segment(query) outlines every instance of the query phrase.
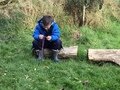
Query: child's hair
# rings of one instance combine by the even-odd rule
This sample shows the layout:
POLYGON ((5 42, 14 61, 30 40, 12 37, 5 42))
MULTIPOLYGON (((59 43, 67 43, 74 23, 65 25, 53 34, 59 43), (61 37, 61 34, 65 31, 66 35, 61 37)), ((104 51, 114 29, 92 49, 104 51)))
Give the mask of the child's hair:
POLYGON ((44 17, 43 15, 42 22, 44 26, 46 26, 50 24, 54 21, 52 17, 53 16, 46 15, 44 17))

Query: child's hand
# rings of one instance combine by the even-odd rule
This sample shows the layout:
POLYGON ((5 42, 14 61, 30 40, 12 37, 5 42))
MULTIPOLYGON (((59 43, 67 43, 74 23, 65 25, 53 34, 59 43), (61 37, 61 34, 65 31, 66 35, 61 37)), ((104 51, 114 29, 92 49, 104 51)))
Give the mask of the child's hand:
POLYGON ((46 38, 49 42, 50 41, 52 37, 51 36, 47 36, 46 38))
POLYGON ((39 37, 39 39, 43 39, 44 37, 44 35, 40 34, 39 37))

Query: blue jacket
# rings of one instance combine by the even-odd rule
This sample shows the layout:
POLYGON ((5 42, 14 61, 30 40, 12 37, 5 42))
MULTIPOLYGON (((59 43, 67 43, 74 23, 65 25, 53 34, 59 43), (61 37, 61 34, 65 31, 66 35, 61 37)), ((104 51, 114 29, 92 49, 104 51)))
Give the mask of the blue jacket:
POLYGON ((45 36, 51 36, 51 38, 52 36, 51 41, 54 41, 60 38, 60 30, 56 22, 54 21, 53 21, 49 30, 47 31, 43 28, 42 23, 42 22, 43 21, 39 20, 34 30, 33 37, 35 40, 39 40, 39 35, 41 34, 45 36))

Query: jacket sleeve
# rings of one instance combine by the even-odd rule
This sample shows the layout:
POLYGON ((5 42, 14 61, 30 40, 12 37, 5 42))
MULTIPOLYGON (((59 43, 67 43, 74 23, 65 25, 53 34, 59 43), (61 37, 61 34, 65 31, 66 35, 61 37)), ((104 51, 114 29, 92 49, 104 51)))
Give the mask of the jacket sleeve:
POLYGON ((38 23, 34 29, 33 36, 33 37, 35 40, 39 40, 40 28, 39 24, 38 23))
POLYGON ((52 35, 51 34, 52 39, 50 40, 54 41, 60 38, 60 30, 57 24, 55 24, 53 28, 52 35))

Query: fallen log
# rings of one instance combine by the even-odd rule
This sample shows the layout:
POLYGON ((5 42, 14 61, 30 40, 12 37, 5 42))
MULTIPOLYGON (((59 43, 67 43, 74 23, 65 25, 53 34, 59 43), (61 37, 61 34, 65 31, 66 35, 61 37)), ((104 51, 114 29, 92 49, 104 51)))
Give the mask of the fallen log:
MULTIPOLYGON (((78 46, 72 46, 68 47, 65 47, 61 50, 60 51, 58 55, 59 58, 73 58, 77 56, 78 48, 78 46)), ((48 57, 52 54, 52 51, 47 49, 44 49, 44 55, 48 57)))
POLYGON ((96 61, 108 61, 113 62, 119 65, 120 65, 120 49, 88 49, 88 56, 89 60, 96 61))

